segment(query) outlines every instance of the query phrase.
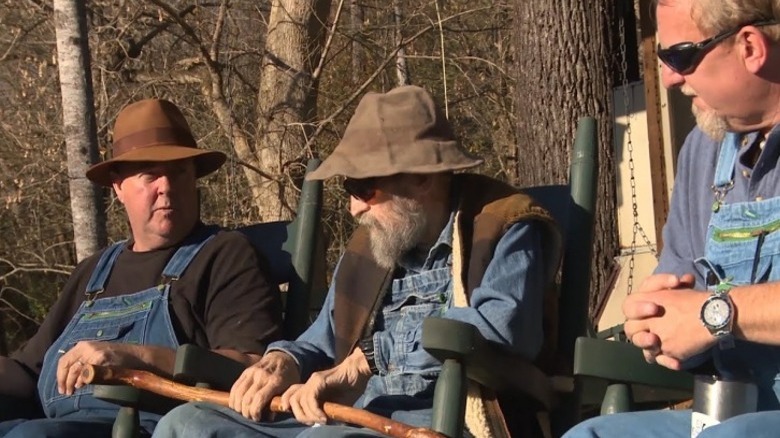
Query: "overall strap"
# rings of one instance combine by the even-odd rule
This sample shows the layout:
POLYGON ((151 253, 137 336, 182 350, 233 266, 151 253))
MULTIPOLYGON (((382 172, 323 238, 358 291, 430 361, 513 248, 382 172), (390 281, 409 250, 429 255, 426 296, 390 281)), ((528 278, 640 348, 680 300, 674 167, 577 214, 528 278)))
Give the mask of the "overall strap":
POLYGON ((179 248, 163 270, 162 277, 163 284, 178 280, 201 249, 220 229, 218 226, 208 226, 203 230, 185 241, 183 245, 179 248))
POLYGON ((741 134, 738 133, 728 132, 722 142, 713 183, 713 189, 727 187, 733 183, 733 177, 735 170, 735 166, 738 153, 740 146, 740 138, 741 134))
POLYGON ((121 252, 126 243, 124 240, 114 244, 106 249, 102 254, 90 278, 85 292, 87 296, 92 296, 103 291, 105 287, 105 284, 111 272, 113 266, 118 256, 121 252))

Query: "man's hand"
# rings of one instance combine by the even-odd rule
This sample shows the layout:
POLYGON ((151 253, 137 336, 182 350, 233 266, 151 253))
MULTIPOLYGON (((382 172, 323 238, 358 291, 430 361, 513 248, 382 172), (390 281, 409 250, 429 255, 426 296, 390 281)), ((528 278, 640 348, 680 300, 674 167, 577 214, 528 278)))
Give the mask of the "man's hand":
POLYGON ((301 381, 300 372, 294 359, 286 353, 279 351, 271 351, 263 356, 261 360, 246 369, 231 388, 229 400, 229 407, 240 413, 245 417, 257 421, 261 420, 261 414, 266 408, 274 396, 281 394, 291 386, 301 381))
POLYGON ((360 349, 356 348, 350 356, 337 366, 328 370, 313 373, 306 383, 291 386, 282 396, 282 405, 284 409, 291 409, 296 419, 302 423, 311 425, 316 423, 323 424, 327 423, 327 418, 322 409, 322 402, 327 401, 335 402, 350 406, 362 395, 369 379, 372 375, 365 357, 360 349))
POLYGON ((656 363, 672 369, 680 369, 682 361, 709 348, 717 341, 700 322, 699 313, 702 305, 709 295, 703 292, 691 289, 694 281, 690 274, 679 277, 667 274, 656 274, 645 280, 637 292, 628 297, 624 303, 623 310, 627 319, 624 328, 627 335, 636 346, 642 349, 646 360, 650 363, 656 363))
MULTIPOLYGON (((60 357, 57 367, 57 380, 58 390, 61 394, 72 395, 75 390, 85 385, 81 376, 81 372, 84 365, 118 366, 141 369, 148 369, 149 365, 144 361, 143 356, 145 355, 144 346, 131 344, 96 341, 81 341, 60 357)), ((169 354, 174 354, 172 349, 169 354)))

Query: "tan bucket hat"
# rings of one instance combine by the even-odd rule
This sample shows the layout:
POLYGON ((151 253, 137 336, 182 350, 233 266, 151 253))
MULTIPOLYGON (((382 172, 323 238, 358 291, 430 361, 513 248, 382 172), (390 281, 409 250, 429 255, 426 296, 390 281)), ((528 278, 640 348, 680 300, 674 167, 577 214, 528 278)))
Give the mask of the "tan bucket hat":
POLYGON ((325 179, 338 175, 356 179, 385 176, 401 173, 434 173, 464 169, 480 165, 483 160, 468 154, 460 145, 449 123, 430 94, 422 88, 415 86, 402 86, 385 93, 368 93, 360 101, 345 131, 344 136, 331 155, 313 172, 308 175, 306 179, 325 179))
POLYGON ((196 166, 196 174, 198 178, 210 174, 223 165, 227 157, 223 152, 199 149, 186 120, 176 105, 166 100, 156 99, 147 99, 127 105, 118 115, 114 125, 113 136, 113 143, 111 148, 112 158, 91 166, 86 173, 87 178, 100 185, 110 187, 112 183, 110 173, 113 164, 120 162, 164 162, 190 158, 194 158, 196 166))

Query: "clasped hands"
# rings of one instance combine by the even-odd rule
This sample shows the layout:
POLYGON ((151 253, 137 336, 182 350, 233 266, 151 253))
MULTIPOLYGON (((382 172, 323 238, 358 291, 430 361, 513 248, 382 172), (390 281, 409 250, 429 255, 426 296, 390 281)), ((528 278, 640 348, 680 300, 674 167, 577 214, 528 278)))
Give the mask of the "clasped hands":
POLYGON ((692 289, 694 282, 693 275, 687 274, 680 277, 670 274, 656 274, 647 278, 636 292, 628 296, 623 305, 623 311, 626 317, 624 330, 633 344, 642 349, 646 362, 657 363, 670 369, 679 370, 683 361, 713 346, 717 341, 702 324, 699 317, 701 308, 708 296, 706 292, 692 289))

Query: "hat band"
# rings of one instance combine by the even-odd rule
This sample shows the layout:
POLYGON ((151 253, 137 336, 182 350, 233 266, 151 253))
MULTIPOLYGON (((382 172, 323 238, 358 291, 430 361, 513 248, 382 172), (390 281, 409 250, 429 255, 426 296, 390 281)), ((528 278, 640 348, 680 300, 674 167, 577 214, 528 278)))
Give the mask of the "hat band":
POLYGON ((166 144, 171 144, 180 146, 196 148, 197 146, 196 142, 188 130, 171 127, 164 127, 160 128, 153 128, 133 133, 113 142, 113 157, 117 157, 131 150, 140 148, 166 144))

